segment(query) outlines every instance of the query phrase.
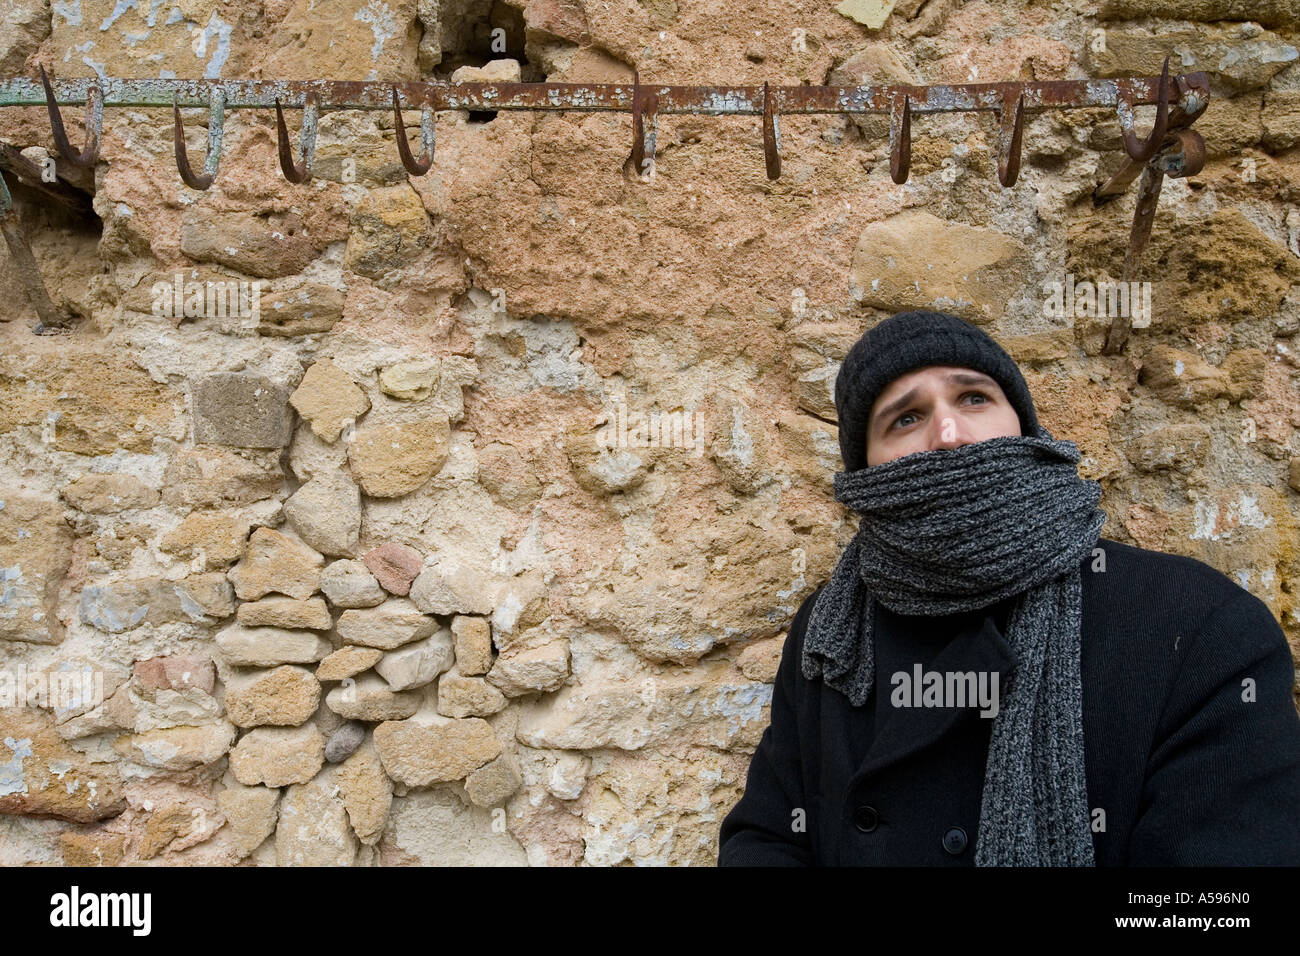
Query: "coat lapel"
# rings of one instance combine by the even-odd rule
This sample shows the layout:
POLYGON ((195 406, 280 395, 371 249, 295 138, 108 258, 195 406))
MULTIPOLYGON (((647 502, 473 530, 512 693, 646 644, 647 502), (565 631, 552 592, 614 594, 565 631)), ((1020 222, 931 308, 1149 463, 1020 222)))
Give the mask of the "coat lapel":
MULTIPOLYGON (((959 721, 964 719, 993 720, 993 717, 980 717, 978 705, 970 708, 940 707, 893 707, 886 697, 884 710, 885 714, 876 736, 856 774, 855 780, 878 771, 930 745, 959 721)), ((972 671, 976 674, 998 671, 1000 697, 1005 700, 1007 684, 1015 665, 1015 654, 991 615, 985 615, 979 623, 956 635, 922 670, 943 673, 972 671)), ((893 690, 891 675, 878 674, 876 691, 887 695, 893 690)))

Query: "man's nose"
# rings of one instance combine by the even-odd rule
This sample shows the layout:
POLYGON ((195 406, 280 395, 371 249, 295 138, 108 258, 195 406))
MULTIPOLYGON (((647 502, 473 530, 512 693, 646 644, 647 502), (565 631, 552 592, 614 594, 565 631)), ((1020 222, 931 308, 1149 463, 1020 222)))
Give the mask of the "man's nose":
POLYGON ((963 419, 955 407, 944 401, 937 401, 931 421, 931 430, 928 437, 930 450, 945 448, 956 448, 970 443, 973 439, 963 419))

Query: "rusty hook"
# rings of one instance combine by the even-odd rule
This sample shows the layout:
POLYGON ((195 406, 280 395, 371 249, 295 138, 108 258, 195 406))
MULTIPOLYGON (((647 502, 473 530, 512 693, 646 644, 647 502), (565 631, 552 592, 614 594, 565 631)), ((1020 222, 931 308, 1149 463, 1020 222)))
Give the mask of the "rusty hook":
POLYGON ((425 174, 432 166, 435 149, 435 117, 432 107, 424 107, 422 111, 421 124, 421 153, 418 161, 412 156, 401 115, 397 89, 395 84, 392 89, 394 114, 399 154, 403 165, 411 175, 419 176, 425 174))
POLYGON ((911 154, 910 121, 910 95, 902 94, 901 98, 895 95, 891 107, 890 134, 890 169, 891 177, 896 184, 905 183, 909 174, 911 154))
POLYGON ((215 86, 209 107, 208 141, 203 175, 195 175, 189 163, 184 137, 184 131, 178 102, 174 95, 174 137, 176 162, 181 179, 192 189, 205 190, 211 186, 217 173, 222 145, 225 103, 225 92, 220 86, 215 86))
POLYGON ((74 152, 67 135, 49 78, 42 65, 38 67, 45 92, 54 141, 58 152, 63 158, 78 167, 93 167, 97 159, 100 133, 102 128, 103 94, 99 86, 91 86, 88 92, 86 122, 86 145, 80 154, 74 152))
POLYGON ((300 133, 300 161, 295 164, 288 140, 289 136, 279 98, 275 100, 277 116, 277 139, 280 165, 285 178, 292 183, 303 184, 311 180, 319 111, 319 96, 314 92, 308 92, 305 97, 302 125, 300 133))
POLYGON ((775 109, 774 100, 767 81, 764 81, 763 88, 764 110, 764 123, 763 130, 766 173, 770 180, 779 179, 781 171, 779 117, 775 109))
POLYGON ((1189 129, 1179 129, 1172 132, 1173 141, 1161 153, 1157 160, 1163 173, 1170 178, 1184 178, 1197 174, 1203 169, 1206 157, 1206 151, 1204 139, 1199 132, 1189 129))
POLYGON ((1156 119, 1152 131, 1145 140, 1139 140, 1134 129, 1134 113, 1135 107, 1130 89, 1119 97, 1118 115, 1123 133, 1125 150, 1132 159, 1139 162, 1146 162, 1155 156, 1167 133, 1168 111, 1171 89, 1169 78, 1169 58, 1168 54, 1164 61, 1160 80, 1156 119))
POLYGON ((644 144, 639 79, 639 71, 634 70, 634 77, 632 105, 633 144, 630 158, 633 165, 635 174, 640 175, 644 158, 643 151, 644 144))
POLYGON ((633 112, 633 143, 631 159, 636 176, 643 178, 648 175, 652 181, 654 174, 656 129, 655 118, 657 107, 657 96, 652 92, 643 92, 639 82, 639 71, 634 71, 633 112))
POLYGON ((1024 94, 1020 93, 1013 108, 1009 112, 1004 99, 1000 114, 1001 125, 999 146, 998 177, 1002 186, 1009 187, 1016 182, 1020 170, 1023 128, 1024 94))
POLYGON ((632 110, 633 126, 633 145, 630 159, 634 167, 634 172, 639 178, 653 180, 655 159, 657 94, 643 90, 639 83, 639 71, 634 71, 634 84, 632 110))

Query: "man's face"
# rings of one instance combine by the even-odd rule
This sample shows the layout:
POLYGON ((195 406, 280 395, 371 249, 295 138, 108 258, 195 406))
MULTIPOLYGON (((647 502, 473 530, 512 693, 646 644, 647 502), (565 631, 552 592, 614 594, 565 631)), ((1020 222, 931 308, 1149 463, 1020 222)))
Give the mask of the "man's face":
POLYGON ((867 436, 867 465, 872 466, 919 451, 958 447, 996 437, 1022 435, 1019 418, 998 383, 986 374, 965 367, 931 366, 913 371, 894 380, 877 397, 869 413, 867 436))

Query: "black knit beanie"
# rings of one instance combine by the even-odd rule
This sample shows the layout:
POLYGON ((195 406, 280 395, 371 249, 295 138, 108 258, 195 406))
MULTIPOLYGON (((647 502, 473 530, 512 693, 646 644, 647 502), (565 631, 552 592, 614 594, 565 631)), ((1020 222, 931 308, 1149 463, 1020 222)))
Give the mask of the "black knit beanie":
POLYGON ((895 314, 864 333, 847 354, 836 379, 835 390, 840 446, 846 472, 865 467, 868 417, 875 399, 891 382, 910 371, 929 366, 961 366, 981 371, 997 381, 1019 417, 1023 435, 1035 435, 1039 427, 1030 391, 1016 363, 994 339, 966 320, 944 313, 920 310, 895 314))

